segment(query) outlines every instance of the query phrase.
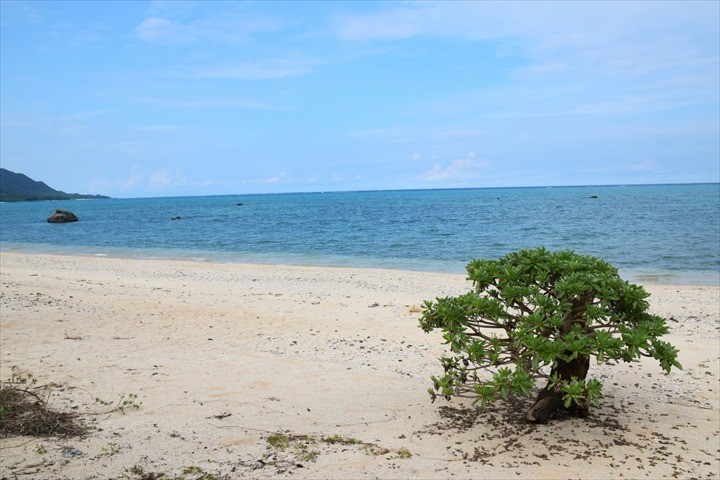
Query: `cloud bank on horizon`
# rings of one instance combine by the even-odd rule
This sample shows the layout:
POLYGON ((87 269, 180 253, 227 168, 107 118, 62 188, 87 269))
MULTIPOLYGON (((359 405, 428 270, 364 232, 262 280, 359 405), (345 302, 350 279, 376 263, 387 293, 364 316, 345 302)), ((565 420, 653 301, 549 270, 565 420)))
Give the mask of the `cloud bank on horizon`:
POLYGON ((720 182, 720 3, 711 1, 611 2, 138 2, 4 2, 0 2, 0 159, 3 167, 45 182, 60 190, 125 197, 341 190, 695 182, 720 182))

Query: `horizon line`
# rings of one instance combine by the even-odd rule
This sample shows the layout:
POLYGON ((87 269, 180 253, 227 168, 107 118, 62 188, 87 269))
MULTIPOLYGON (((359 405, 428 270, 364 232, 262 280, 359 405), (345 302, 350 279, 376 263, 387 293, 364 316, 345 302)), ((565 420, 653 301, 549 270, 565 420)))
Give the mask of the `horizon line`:
POLYGON ((175 195, 142 196, 134 197, 108 197, 112 199, 137 199, 160 198, 206 197, 239 196, 270 195, 290 195, 313 194, 356 193, 389 192, 434 191, 473 190, 527 189, 560 188, 582 188, 633 187, 668 186, 716 185, 720 185, 720 181, 712 182, 681 182, 659 183, 629 183, 607 184, 583 184, 561 185, 515 186, 469 187, 412 188, 363 189, 355 190, 320 190, 273 192, 237 193, 209 194, 205 195, 201 194, 175 195))

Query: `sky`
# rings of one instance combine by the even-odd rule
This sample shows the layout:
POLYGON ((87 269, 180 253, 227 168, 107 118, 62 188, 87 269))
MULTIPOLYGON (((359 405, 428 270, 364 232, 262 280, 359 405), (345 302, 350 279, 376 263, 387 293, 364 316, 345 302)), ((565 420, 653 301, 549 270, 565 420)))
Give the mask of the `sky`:
POLYGON ((130 1, 0 1, 0 165, 67 192, 133 197, 397 189, 720 182, 720 1, 474 2, 130 1))

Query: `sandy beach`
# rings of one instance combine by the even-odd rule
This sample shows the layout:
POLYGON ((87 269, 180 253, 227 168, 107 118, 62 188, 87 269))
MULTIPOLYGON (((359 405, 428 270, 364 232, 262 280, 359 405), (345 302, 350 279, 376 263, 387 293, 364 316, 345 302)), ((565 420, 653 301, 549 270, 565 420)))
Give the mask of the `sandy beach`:
POLYGON ((7 379, 13 372, 32 373, 41 384, 49 384, 49 403, 55 408, 79 413, 92 429, 83 438, 0 438, 0 478, 76 479, 227 478, 458 478, 491 479, 720 478, 720 287, 648 285, 652 312, 670 319, 669 341, 679 348, 684 370, 665 375, 656 361, 592 367, 589 375, 604 381, 604 397, 587 419, 560 418, 547 425, 526 424, 522 415, 532 399, 500 402, 483 412, 466 400, 429 401, 430 375, 442 373, 437 357, 445 350, 440 335, 426 334, 417 327, 422 300, 462 293, 471 287, 463 276, 386 270, 249 265, 1 253, 0 258, 0 378, 7 379), (122 411, 107 412, 124 400, 129 402, 122 411))

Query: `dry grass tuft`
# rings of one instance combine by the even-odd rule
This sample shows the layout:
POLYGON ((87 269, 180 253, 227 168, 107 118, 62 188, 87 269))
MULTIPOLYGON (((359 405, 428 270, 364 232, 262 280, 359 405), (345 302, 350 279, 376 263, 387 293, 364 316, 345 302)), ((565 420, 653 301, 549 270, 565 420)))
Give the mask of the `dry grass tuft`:
POLYGON ((74 413, 59 412, 49 408, 46 399, 43 395, 49 387, 45 386, 35 386, 36 382, 31 373, 25 376, 14 373, 8 381, 0 382, 0 438, 19 436, 32 436, 36 437, 53 436, 80 436, 86 433, 87 429, 78 419, 78 415, 74 413))

